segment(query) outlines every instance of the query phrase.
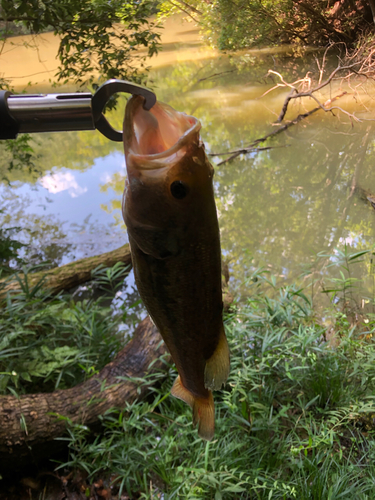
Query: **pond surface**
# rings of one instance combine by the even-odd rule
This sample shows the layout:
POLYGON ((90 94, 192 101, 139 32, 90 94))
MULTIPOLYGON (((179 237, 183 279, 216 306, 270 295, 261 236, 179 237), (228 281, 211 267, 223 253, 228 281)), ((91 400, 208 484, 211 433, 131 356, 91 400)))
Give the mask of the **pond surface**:
MULTIPOLYGON (((330 114, 316 113, 268 142, 272 149, 237 157, 234 161, 215 167, 215 190, 221 233, 223 254, 230 263, 232 286, 238 286, 259 266, 264 266, 281 279, 293 280, 308 269, 326 274, 326 264, 335 260, 335 249, 350 245, 351 251, 371 248, 375 241, 375 211, 362 193, 375 193, 374 138, 374 113, 373 89, 369 84, 361 95, 364 107, 351 92, 339 101, 340 106, 367 120, 356 124, 342 113, 330 114), (318 252, 329 256, 316 261, 318 252)), ((36 165, 40 173, 35 175, 18 171, 7 172, 5 163, 0 167, 10 182, 0 185, 2 225, 25 228, 17 236, 30 246, 26 252, 36 260, 48 259, 58 266, 74 259, 111 250, 128 241, 120 209, 125 176, 125 162, 121 144, 110 142, 98 132, 35 134, 36 165)), ((279 72, 291 82, 311 71, 317 71, 313 52, 301 57, 290 48, 248 51, 232 56, 218 54, 202 46, 194 26, 169 19, 164 53, 150 63, 152 67, 147 84, 156 91, 158 99, 200 119, 202 123, 202 137, 208 153, 226 152, 244 146, 272 131, 287 92, 283 89, 260 96, 278 82, 265 77, 269 68, 279 72)), ((290 119, 316 105, 312 102, 294 102, 286 117, 290 119)), ((110 117, 111 123, 121 128, 125 99, 110 117)), ((55 92, 39 75, 39 80, 34 80, 37 90, 55 92)), ((321 97, 322 101, 340 93, 339 82, 321 97)), ((20 79, 22 71, 14 61, 13 73, 20 79)), ((52 68, 52 60, 42 62, 46 67, 52 68)), ((215 156, 211 160, 216 164, 223 158, 215 156)))

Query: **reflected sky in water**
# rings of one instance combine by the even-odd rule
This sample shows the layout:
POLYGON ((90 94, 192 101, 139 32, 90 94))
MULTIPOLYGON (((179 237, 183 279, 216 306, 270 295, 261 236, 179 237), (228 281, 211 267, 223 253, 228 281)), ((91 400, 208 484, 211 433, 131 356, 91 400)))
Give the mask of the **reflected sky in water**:
MULTIPOLYGON (((215 189, 222 239, 223 254, 229 259, 233 285, 240 285, 257 266, 265 266, 280 277, 293 279, 307 269, 327 273, 327 262, 334 260, 335 248, 348 244, 354 249, 370 248, 374 243, 375 212, 366 197, 375 192, 375 175, 374 128, 371 122, 353 123, 344 115, 333 116, 317 113, 266 144, 275 149, 239 157, 231 163, 215 168, 215 189), (329 256, 317 260, 320 251, 329 256)), ((0 216, 6 226, 19 225, 26 229, 19 235, 41 259, 48 258, 58 265, 74 259, 114 249, 128 241, 120 210, 125 176, 125 162, 121 144, 112 143, 96 132, 80 132, 75 134, 41 134, 35 138, 40 174, 35 176, 12 172, 9 176, 12 187, 3 184, 0 188, 3 212, 0 216)), ((156 91, 158 98, 179 110, 198 117, 202 123, 202 136, 208 152, 223 152, 243 146, 273 130, 272 121, 276 120, 286 94, 284 90, 259 97, 276 82, 265 78, 268 68, 274 68, 291 81, 317 67, 312 53, 298 59, 290 48, 283 52, 252 51, 232 57, 198 58, 192 61, 186 60, 186 47, 173 48, 174 58, 151 70, 148 85, 156 91), (178 62, 179 50, 184 52, 184 61, 178 62)), ((348 94, 339 104, 366 117, 373 117, 371 93, 363 96, 368 108, 358 108, 358 100, 348 94)), ((292 104, 287 119, 314 107, 314 102, 298 102, 292 104)), ((119 108, 108 118, 117 127, 121 126, 124 113, 125 99, 121 99, 119 108)), ((332 97, 328 89, 321 99, 332 97)))
POLYGON ((93 165, 90 169, 83 171, 54 167, 39 178, 33 186, 25 183, 13 188, 14 193, 21 197, 32 193, 31 202, 28 209, 36 214, 52 213, 63 220, 67 220, 72 223, 80 225, 89 217, 93 218, 99 222, 104 222, 107 218, 102 216, 100 207, 108 202, 108 192, 104 192, 101 187, 109 182, 115 173, 124 174, 125 166, 124 155, 118 151, 104 157, 96 158, 93 165))

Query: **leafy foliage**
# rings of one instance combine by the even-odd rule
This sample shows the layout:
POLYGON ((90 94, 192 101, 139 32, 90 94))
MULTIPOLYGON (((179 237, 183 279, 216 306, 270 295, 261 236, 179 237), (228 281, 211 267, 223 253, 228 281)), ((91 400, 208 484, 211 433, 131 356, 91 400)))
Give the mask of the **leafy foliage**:
POLYGON ((315 321, 309 301, 302 290, 292 287, 278 286, 274 277, 255 273, 249 281, 249 298, 226 318, 226 330, 231 350, 231 374, 225 389, 215 393, 216 417, 215 439, 210 443, 203 442, 192 427, 190 412, 185 404, 171 397, 169 392, 175 375, 174 369, 144 378, 143 383, 151 386, 152 395, 147 402, 134 402, 122 410, 112 410, 102 417, 104 432, 91 441, 88 429, 83 426, 70 426, 67 441, 70 448, 70 460, 59 467, 82 468, 93 478, 110 474, 117 488, 131 497, 149 498, 226 499, 289 499, 342 498, 369 499, 371 495, 374 473, 375 435, 371 418, 375 410, 373 397, 374 389, 375 344, 370 329, 365 340, 363 329, 341 328, 339 345, 334 349, 325 339, 325 328, 315 321))
POLYGON ((16 22, 22 24, 31 32, 36 34, 52 29, 61 39, 58 55, 61 65, 57 75, 60 80, 69 79, 81 84, 92 81, 94 74, 98 74, 105 80, 111 78, 119 78, 137 80, 141 79, 139 68, 143 66, 146 55, 151 56, 158 51, 159 36, 154 30, 156 23, 150 20, 154 3, 148 0, 124 2, 117 0, 109 2, 93 0, 34 1, 36 0, 20 1, 1 0, 1 20, 7 22, 16 22), (146 54, 140 55, 136 52, 140 47, 146 49, 146 54))
MULTIPOLYGON (((359 1, 336 2, 332 0, 326 1, 274 0, 217 0, 208 3, 202 0, 192 0, 185 2, 179 1, 173 3, 175 11, 180 9, 199 22, 211 42, 221 50, 230 50, 259 45, 266 45, 282 43, 291 43, 314 44, 320 46, 333 41, 353 44, 364 29, 369 29, 372 18, 369 2, 359 1)), ((171 11, 170 2, 163 2, 161 9, 165 14, 171 11)))
POLYGON ((2 174, 2 180, 10 184, 11 171, 18 170, 34 175, 40 172, 35 163, 38 158, 33 148, 30 134, 22 134, 15 139, 4 141, 3 156, 2 163, 6 165, 6 169, 2 174))
MULTIPOLYGON (((6 304, 1 310, 0 325, 0 393, 15 392, 20 393, 47 392, 60 388, 71 387, 99 370, 109 362, 122 346, 121 337, 117 329, 127 314, 120 309, 115 316, 110 307, 103 307, 103 299, 81 301, 76 303, 68 296, 53 298, 41 288, 42 281, 30 288, 28 280, 29 269, 24 268, 24 278, 17 276, 20 287, 20 293, 14 296, 8 296, 6 304)), ((100 285, 115 294, 127 271, 122 264, 118 264, 110 271, 98 270, 98 278, 100 285)))
MULTIPOLYGON (((150 0, 133 0, 125 3, 119 0, 109 2, 98 0, 48 0, 44 1, 34 0, 20 1, 0 0, 0 39, 4 40, 18 31, 19 26, 29 33, 37 34, 53 30, 60 38, 60 44, 57 56, 61 62, 56 77, 58 81, 78 84, 81 88, 91 85, 95 90, 102 83, 108 79, 116 78, 141 82, 145 76, 145 60, 158 52, 160 35, 155 31, 157 24, 149 18, 154 11, 154 2, 150 0)), ((16 139, 6 141, 2 147, 3 164, 6 164, 6 171, 1 175, 6 182, 12 176, 11 171, 17 169, 37 173, 36 157, 30 135, 24 134, 16 139)), ((7 80, 0 77, 0 88, 12 90, 7 80)), ((115 96, 108 107, 115 107, 116 100, 115 96)), ((37 48, 30 46, 30 51, 37 48)))
POLYGON ((12 236, 20 230, 19 226, 5 229, 0 227, 0 275, 4 272, 10 272, 10 268, 9 264, 11 259, 13 259, 17 262, 21 264, 22 260, 18 255, 18 250, 25 245, 12 238, 14 237, 12 236))

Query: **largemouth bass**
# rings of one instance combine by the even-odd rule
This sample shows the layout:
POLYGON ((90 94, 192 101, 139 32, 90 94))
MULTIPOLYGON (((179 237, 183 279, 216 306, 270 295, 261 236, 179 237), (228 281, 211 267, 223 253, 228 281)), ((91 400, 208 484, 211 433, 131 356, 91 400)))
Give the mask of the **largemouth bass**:
POLYGON ((193 425, 198 424, 198 433, 203 439, 212 440, 214 433, 214 406, 212 390, 219 390, 229 375, 229 351, 222 319, 221 255, 219 229, 213 190, 213 169, 206 156, 203 143, 199 139, 200 122, 196 118, 176 111, 168 105, 158 102, 148 111, 143 110, 143 97, 132 97, 127 104, 124 123, 124 143, 127 173, 123 202, 123 216, 127 227, 136 283, 141 297, 149 314, 159 330, 176 365, 179 374, 172 388, 172 394, 188 403, 193 411, 193 425))

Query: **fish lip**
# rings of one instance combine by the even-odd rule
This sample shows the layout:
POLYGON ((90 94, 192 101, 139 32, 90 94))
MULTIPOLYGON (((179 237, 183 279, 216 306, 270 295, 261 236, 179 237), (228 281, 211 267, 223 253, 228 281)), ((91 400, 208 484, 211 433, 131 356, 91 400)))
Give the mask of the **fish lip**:
MULTIPOLYGON (((184 132, 173 146, 160 153, 150 154, 140 154, 133 152, 131 145, 128 148, 124 146, 127 151, 128 161, 134 162, 138 169, 156 169, 166 167, 166 164, 173 163, 177 160, 181 159, 187 152, 187 147, 183 152, 182 149, 190 144, 200 144, 199 133, 201 127, 201 123, 197 118, 182 112, 187 118, 194 121, 193 125, 184 132)), ((130 99, 128 103, 133 107, 132 112, 136 111, 137 107, 142 105, 142 99, 137 96, 130 99)), ((130 145, 134 136, 134 129, 132 125, 129 128, 124 126, 124 130, 131 130, 130 134, 128 133, 126 139, 125 139, 130 145)))

